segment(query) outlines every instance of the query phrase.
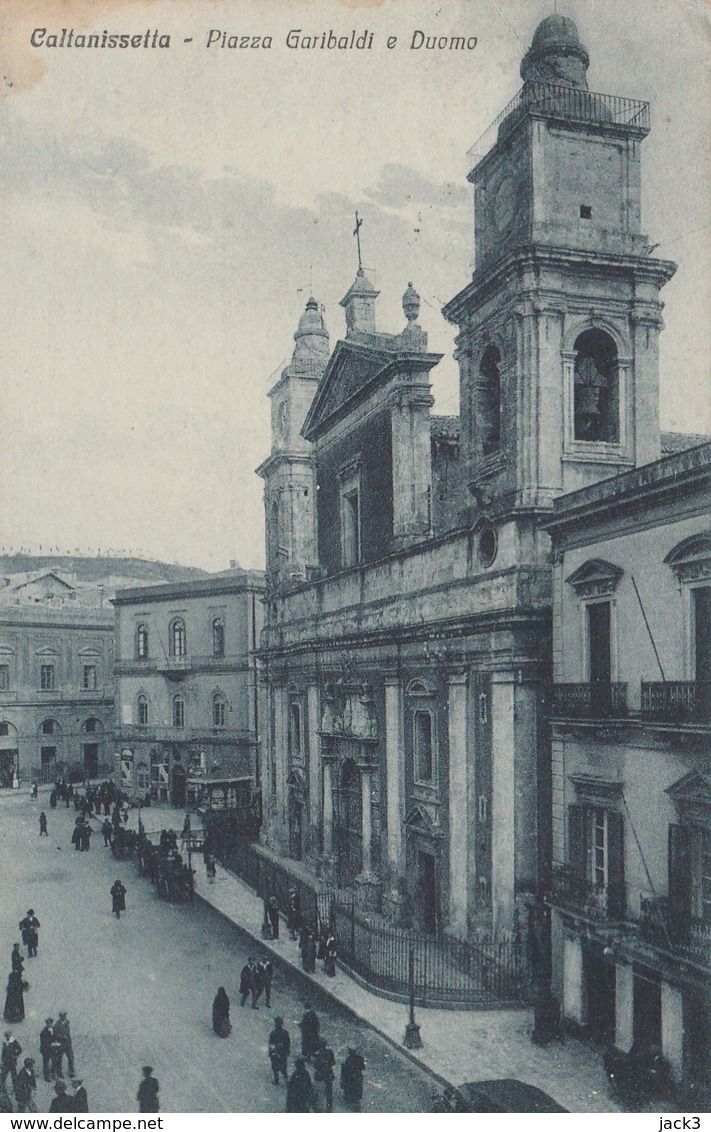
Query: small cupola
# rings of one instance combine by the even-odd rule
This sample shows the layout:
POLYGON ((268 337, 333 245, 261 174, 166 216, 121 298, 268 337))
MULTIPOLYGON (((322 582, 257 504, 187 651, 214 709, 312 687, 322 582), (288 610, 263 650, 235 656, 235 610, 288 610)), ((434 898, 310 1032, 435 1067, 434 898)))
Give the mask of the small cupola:
POLYGON ((344 308, 346 317, 347 337, 359 332, 364 332, 372 334, 376 332, 375 311, 375 301, 379 293, 365 275, 363 268, 359 267, 355 280, 339 304, 344 308))

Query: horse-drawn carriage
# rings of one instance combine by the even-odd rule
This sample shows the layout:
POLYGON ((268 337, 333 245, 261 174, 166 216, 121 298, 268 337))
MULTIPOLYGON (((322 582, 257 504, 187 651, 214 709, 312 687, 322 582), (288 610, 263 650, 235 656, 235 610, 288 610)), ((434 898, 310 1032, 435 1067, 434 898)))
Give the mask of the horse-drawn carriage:
POLYGON ((194 892, 193 873, 191 868, 180 860, 170 857, 159 860, 157 866, 157 890, 160 897, 170 903, 194 902, 194 892))
POLYGON ((111 839, 111 849, 113 857, 118 860, 128 859, 132 859, 136 850, 139 834, 134 830, 125 828, 119 825, 113 829, 111 839))

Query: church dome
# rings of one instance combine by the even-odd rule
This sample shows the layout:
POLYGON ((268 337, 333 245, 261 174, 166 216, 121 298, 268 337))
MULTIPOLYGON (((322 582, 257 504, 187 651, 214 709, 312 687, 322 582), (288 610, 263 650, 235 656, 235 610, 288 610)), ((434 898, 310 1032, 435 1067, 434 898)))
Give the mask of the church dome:
POLYGON ((579 87, 586 87, 585 72, 589 64, 589 54, 580 42, 576 25, 573 20, 555 13, 541 21, 534 34, 531 45, 521 64, 521 75, 524 81, 544 81, 579 87))
POLYGON ((329 354, 329 338, 316 298, 310 297, 299 321, 298 327, 294 335, 295 345, 292 360, 292 366, 296 363, 326 361, 329 354))

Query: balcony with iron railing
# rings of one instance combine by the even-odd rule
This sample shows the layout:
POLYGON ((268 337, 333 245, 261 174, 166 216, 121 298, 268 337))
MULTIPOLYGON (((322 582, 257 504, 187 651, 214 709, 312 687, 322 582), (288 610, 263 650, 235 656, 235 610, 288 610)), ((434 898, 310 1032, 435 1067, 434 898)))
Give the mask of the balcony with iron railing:
POLYGON ((610 882, 606 884, 598 884, 571 866, 565 865, 553 869, 552 876, 551 903, 558 908, 575 913, 589 920, 601 923, 624 918, 626 904, 626 887, 624 883, 610 882))
POLYGON ((689 682, 667 681, 665 682, 641 682, 641 719, 663 722, 693 724, 711 724, 711 682, 689 682))
POLYGON ((528 115, 536 115, 564 123, 577 123, 609 129, 643 138, 650 130, 649 104, 643 101, 592 92, 578 88, 531 81, 526 83, 474 144, 467 153, 468 168, 472 169, 488 152, 528 115))
POLYGON ((557 683, 550 686, 549 705, 551 715, 558 718, 585 719, 598 720, 623 718, 627 716, 627 683, 604 683, 557 683))
POLYGON ((692 917, 680 917, 672 914, 668 897, 642 897, 640 904, 640 917, 637 927, 640 940, 645 943, 654 945, 665 951, 669 951, 688 962, 711 970, 711 922, 692 917))

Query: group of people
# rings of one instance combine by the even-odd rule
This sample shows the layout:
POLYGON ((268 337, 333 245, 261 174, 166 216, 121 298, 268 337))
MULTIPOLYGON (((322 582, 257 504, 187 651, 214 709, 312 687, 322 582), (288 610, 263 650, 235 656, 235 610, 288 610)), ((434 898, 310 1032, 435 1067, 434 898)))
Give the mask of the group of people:
POLYGON ((241 997, 240 1004, 243 1008, 251 998, 251 1007, 255 1010, 259 1009, 259 1001, 263 993, 266 1007, 271 1008, 271 991, 273 979, 273 966, 270 960, 266 957, 257 962, 254 957, 250 956, 241 972, 239 991, 241 997))
MULTIPOLYGON (((319 1017, 310 1003, 306 1003, 304 1014, 298 1025, 301 1031, 301 1055, 295 1059, 293 1072, 288 1075, 288 1060, 291 1050, 290 1034, 284 1027, 283 1018, 277 1017, 269 1039, 269 1056, 274 1084, 278 1085, 282 1076, 286 1083, 286 1111, 296 1113, 324 1111, 333 1112, 333 1087, 336 1074, 336 1056, 321 1033, 319 1017), (313 1077, 309 1071, 308 1062, 312 1065, 313 1077)), ((345 1104, 352 1112, 360 1111, 363 1094, 364 1059, 358 1050, 349 1047, 340 1068, 340 1083, 345 1104)))
MULTIPOLYGON (((289 892, 287 919, 287 927, 291 940, 298 940, 303 970, 308 973, 315 973, 317 960, 322 960, 325 974, 332 976, 336 975, 337 943, 329 925, 321 925, 320 931, 316 923, 302 915, 300 897, 296 888, 289 892)), ((280 913, 276 897, 272 895, 264 900, 264 914, 262 928, 262 938, 277 940, 279 937, 280 913)))
MULTIPOLYGON (((16 1024, 23 1021, 25 1016, 24 1001, 24 994, 29 988, 29 984, 24 975, 24 960, 20 952, 20 943, 15 943, 12 948, 11 961, 11 968, 8 978, 3 1016, 5 1023, 16 1024)), ((35 914, 33 909, 29 909, 25 917, 20 921, 19 926, 23 942, 27 948, 28 958, 36 958, 38 946, 40 923, 35 914)))

